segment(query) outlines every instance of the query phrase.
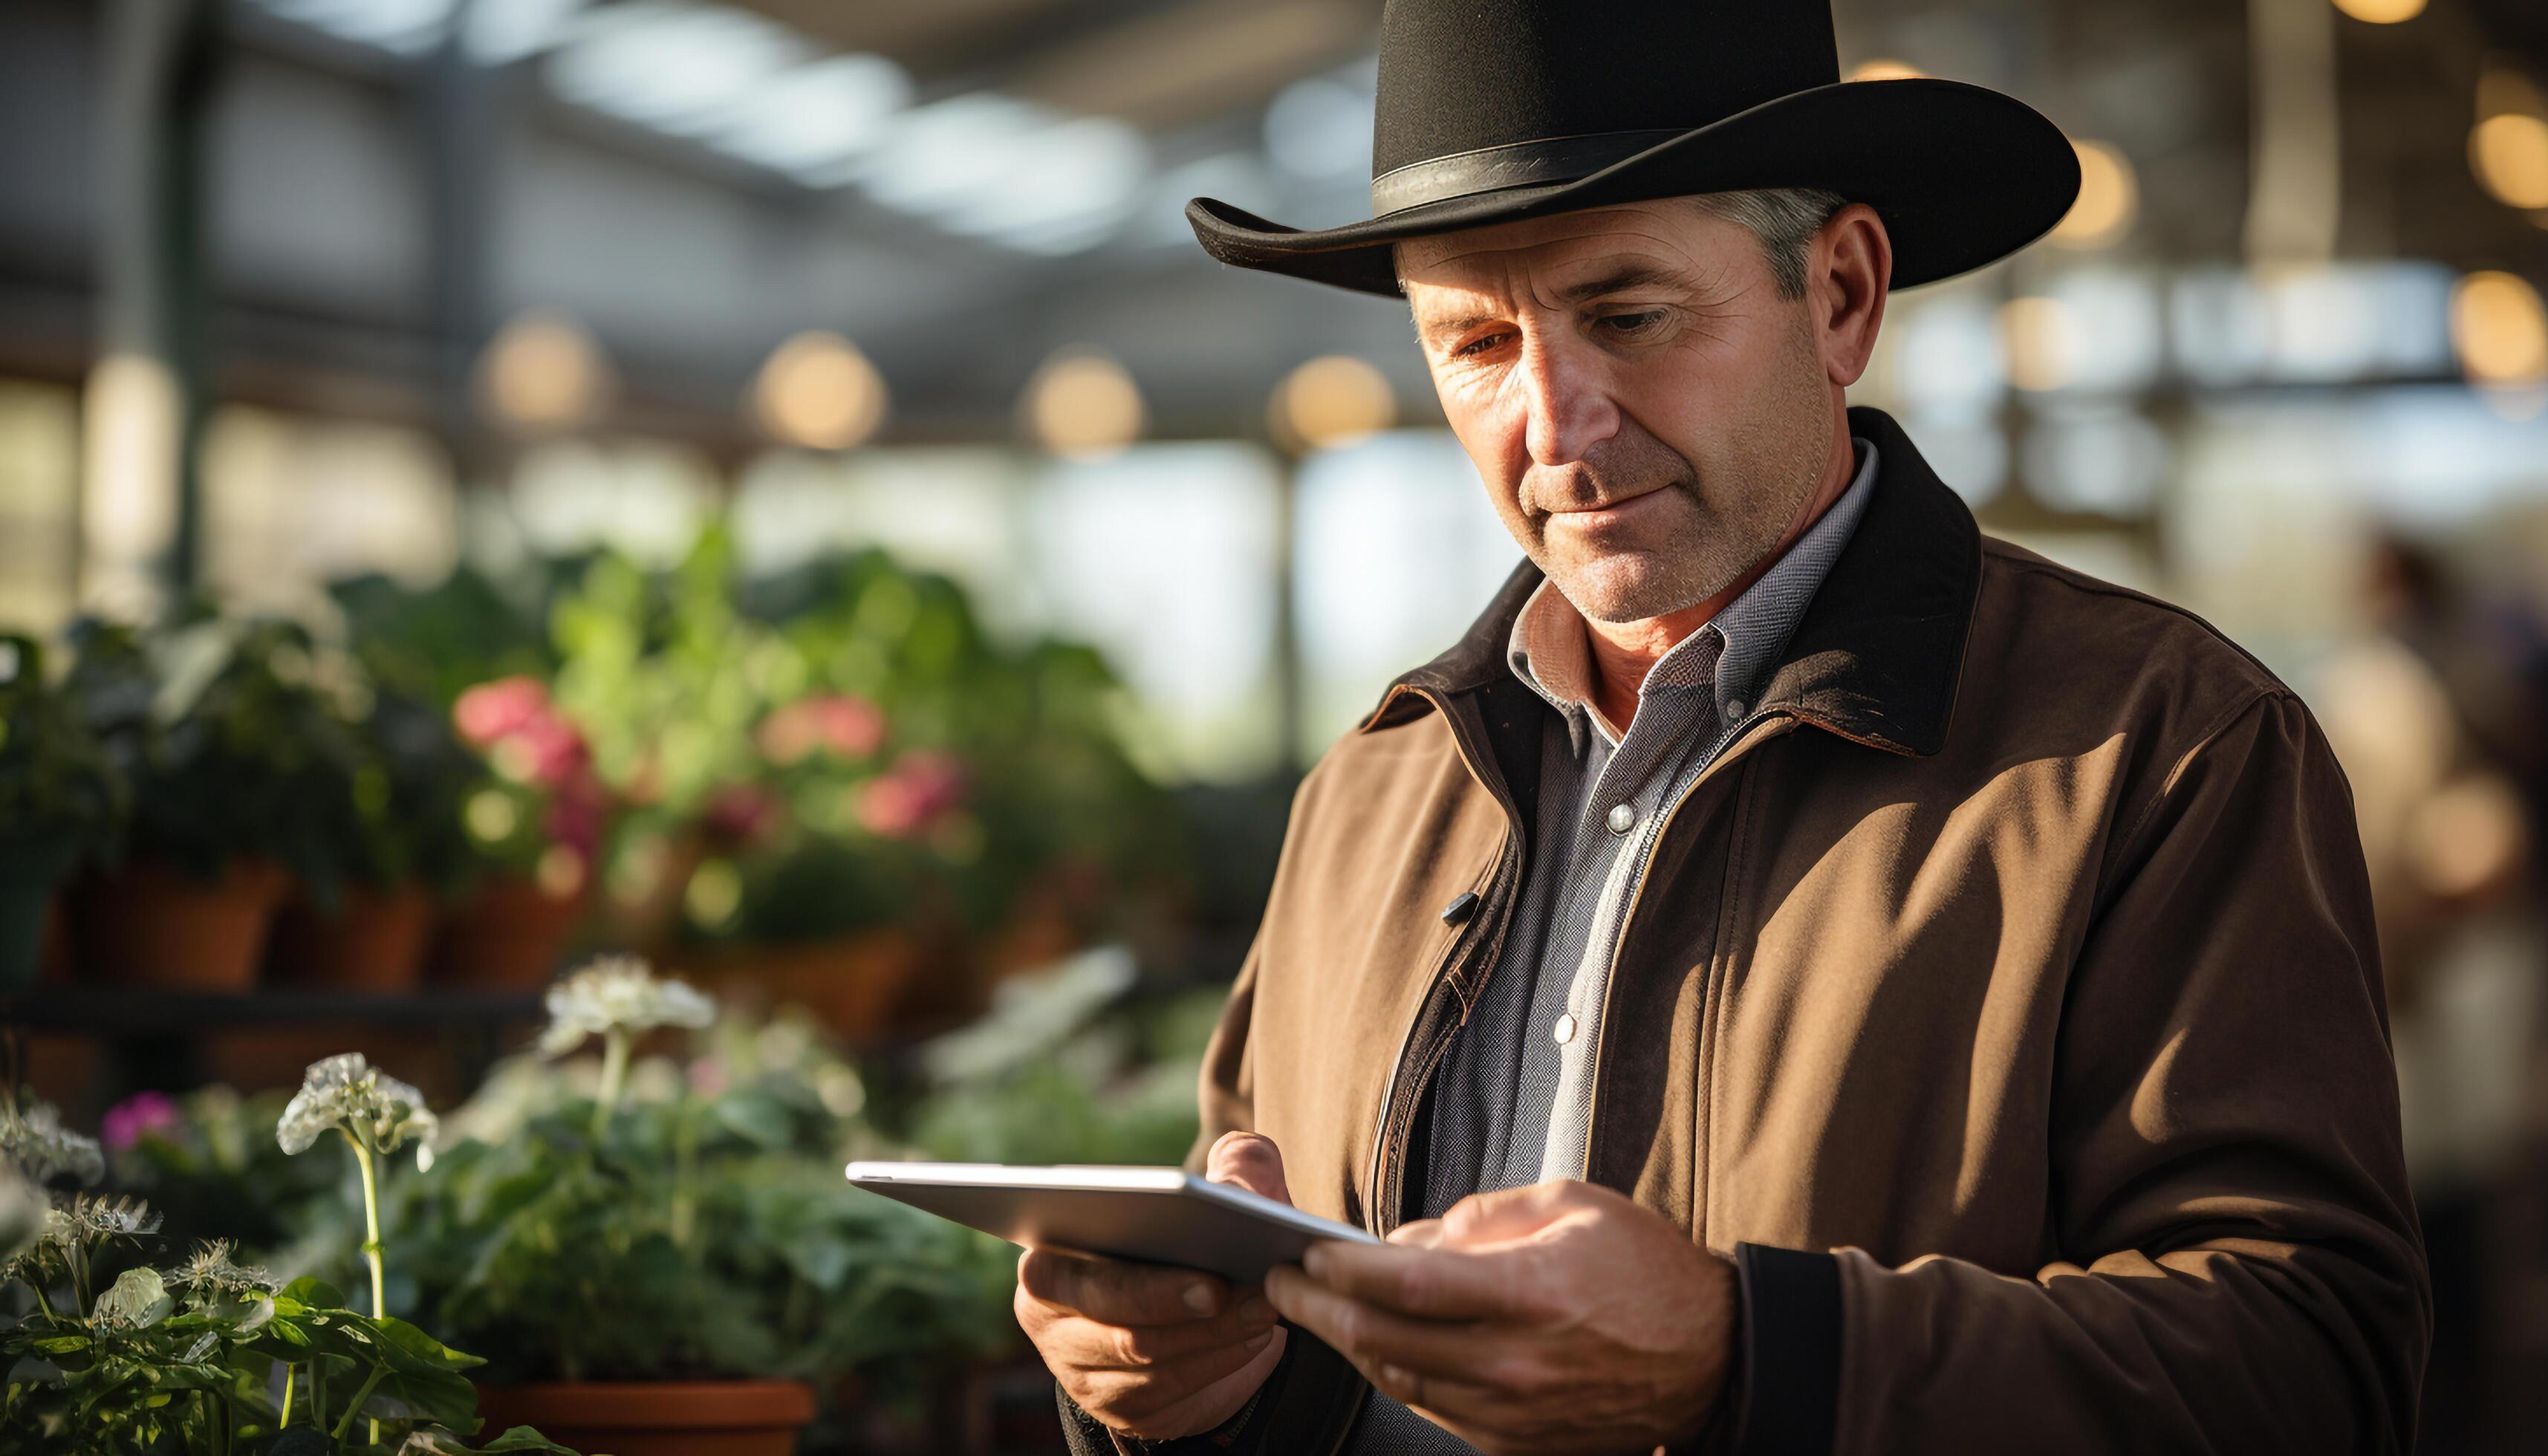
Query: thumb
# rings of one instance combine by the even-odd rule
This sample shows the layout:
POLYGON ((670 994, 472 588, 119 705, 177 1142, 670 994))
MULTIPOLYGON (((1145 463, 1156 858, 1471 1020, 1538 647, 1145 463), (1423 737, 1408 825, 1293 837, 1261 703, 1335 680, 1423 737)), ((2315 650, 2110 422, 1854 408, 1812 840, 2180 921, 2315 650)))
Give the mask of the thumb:
POLYGON ((1280 1152, 1273 1140, 1258 1134, 1234 1131, 1221 1135, 1208 1153, 1206 1177, 1210 1181, 1233 1183, 1258 1195, 1291 1205, 1280 1152))
POLYGON ((1472 1247, 1527 1237, 1559 1220, 1578 1205, 1576 1184, 1562 1180, 1468 1196, 1445 1212, 1436 1243, 1453 1247, 1472 1247))

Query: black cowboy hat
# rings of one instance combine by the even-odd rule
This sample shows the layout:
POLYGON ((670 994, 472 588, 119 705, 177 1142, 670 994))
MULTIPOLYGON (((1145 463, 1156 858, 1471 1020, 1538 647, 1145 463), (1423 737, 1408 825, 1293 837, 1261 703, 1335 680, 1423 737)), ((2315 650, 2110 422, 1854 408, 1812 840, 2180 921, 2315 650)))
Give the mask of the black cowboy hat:
POLYGON ((1979 86, 1929 77, 1841 82, 1828 0, 1389 0, 1383 12, 1373 162, 1373 220, 1322 229, 1285 228, 1209 197, 1190 201, 1186 215, 1205 250, 1224 262, 1394 297, 1400 293, 1390 245, 1412 237, 1632 201, 1696 193, 1790 187, 1825 188, 1877 211, 1892 242, 1894 288, 1949 278, 2011 253, 2050 229, 2072 204, 2080 179, 2075 151, 2055 125, 2017 99, 1979 86))

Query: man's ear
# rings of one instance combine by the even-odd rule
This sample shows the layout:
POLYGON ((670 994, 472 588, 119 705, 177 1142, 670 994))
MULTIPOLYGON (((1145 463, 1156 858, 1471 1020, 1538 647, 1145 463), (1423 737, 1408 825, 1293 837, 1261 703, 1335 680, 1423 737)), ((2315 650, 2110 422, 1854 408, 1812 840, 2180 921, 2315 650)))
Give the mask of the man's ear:
POLYGON ((1846 389, 1864 375, 1872 355, 1884 313, 1892 268, 1891 243, 1878 214, 1866 204, 1848 204, 1827 221, 1817 234, 1812 251, 1813 271, 1807 282, 1812 318, 1830 382, 1846 389))

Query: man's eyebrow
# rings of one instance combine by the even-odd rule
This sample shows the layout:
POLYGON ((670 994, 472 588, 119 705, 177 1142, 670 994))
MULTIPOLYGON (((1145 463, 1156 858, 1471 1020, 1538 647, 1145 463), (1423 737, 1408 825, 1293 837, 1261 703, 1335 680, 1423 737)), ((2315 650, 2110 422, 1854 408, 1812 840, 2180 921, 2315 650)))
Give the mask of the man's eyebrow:
POLYGON ((1638 264, 1623 267, 1603 276, 1558 290, 1557 297, 1561 303, 1577 304, 1605 295, 1642 287, 1661 286, 1689 287, 1691 282, 1688 275, 1678 269, 1652 264, 1638 264))
MULTIPOLYGON (((1682 270, 1655 264, 1627 265, 1604 275, 1558 290, 1555 297, 1561 304, 1574 305, 1606 295, 1644 287, 1662 286, 1687 289, 1693 287, 1691 276, 1682 270)), ((1458 315, 1429 318, 1419 317, 1413 321, 1420 340, 1462 333, 1500 317, 1495 313, 1465 312, 1458 315)))

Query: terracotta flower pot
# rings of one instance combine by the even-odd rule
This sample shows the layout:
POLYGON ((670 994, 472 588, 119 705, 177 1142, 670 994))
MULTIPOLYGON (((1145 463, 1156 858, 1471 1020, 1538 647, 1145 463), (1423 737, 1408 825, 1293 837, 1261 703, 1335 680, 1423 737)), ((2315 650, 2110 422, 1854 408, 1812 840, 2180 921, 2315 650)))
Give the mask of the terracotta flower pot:
POLYGON ((928 956, 922 941, 897 930, 885 929, 825 941, 735 946, 713 953, 696 962, 701 975, 723 992, 768 1005, 803 1005, 834 1032, 854 1040, 875 1037, 888 1026, 905 989, 921 969, 928 956))
POLYGON ((490 1433, 517 1425, 535 1426, 548 1439, 586 1452, 624 1456, 791 1456, 799 1429, 815 1416, 814 1393, 805 1383, 784 1381, 704 1381, 698 1382, 560 1383, 481 1388, 480 1412, 490 1433))
POLYGON ((198 991, 244 991, 253 985, 275 910, 291 883, 288 873, 272 862, 232 860, 219 877, 206 879, 155 862, 136 861, 111 873, 84 880, 74 892, 71 915, 78 962, 84 978, 113 983, 198 991))
POLYGON ((434 942, 428 976, 438 983, 492 990, 530 990, 546 985, 590 906, 588 892, 554 895, 527 876, 504 876, 485 880, 451 910, 434 942))
POLYGON ((267 964, 278 982, 320 985, 379 993, 412 990, 421 977, 433 910, 431 895, 422 884, 411 882, 384 888, 350 882, 343 886, 334 912, 322 909, 305 893, 292 895, 277 918, 267 964))

